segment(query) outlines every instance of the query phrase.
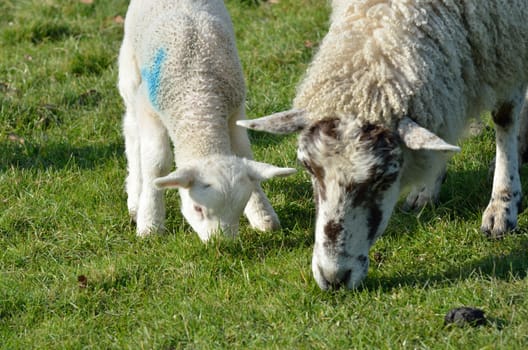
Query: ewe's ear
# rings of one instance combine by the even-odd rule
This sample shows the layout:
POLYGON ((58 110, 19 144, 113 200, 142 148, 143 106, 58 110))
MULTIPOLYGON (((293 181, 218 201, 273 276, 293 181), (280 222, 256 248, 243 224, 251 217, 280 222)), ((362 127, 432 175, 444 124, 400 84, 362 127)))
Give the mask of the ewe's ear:
POLYGON ((267 180, 273 177, 282 177, 290 175, 295 173, 297 169, 291 168, 284 168, 278 167, 268 164, 254 161, 245 159, 245 162, 247 166, 248 174, 251 180, 255 180, 260 181, 267 180))
POLYGON ((161 177, 154 180, 154 185, 160 189, 169 188, 190 188, 194 179, 194 175, 192 169, 179 169, 175 171, 164 177, 161 177))
POLYGON ((430 131, 420 126, 410 118, 405 117, 398 123, 398 133, 404 143, 409 149, 416 150, 427 150, 446 151, 459 152, 460 148, 448 143, 430 131))
POLYGON ((300 131, 306 127, 308 123, 306 117, 305 110, 293 109, 287 111, 276 113, 268 116, 250 120, 240 120, 235 123, 240 126, 250 129, 278 134, 287 134, 300 131))

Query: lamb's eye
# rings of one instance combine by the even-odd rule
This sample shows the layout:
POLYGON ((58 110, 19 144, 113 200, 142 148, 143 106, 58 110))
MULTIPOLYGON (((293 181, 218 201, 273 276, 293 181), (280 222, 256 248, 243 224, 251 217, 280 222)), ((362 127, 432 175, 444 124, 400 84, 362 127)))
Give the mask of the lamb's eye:
POLYGON ((204 189, 207 189, 211 187, 211 184, 204 183, 202 186, 204 189))
POLYGON ((197 213, 202 214, 203 214, 203 210, 202 207, 198 206, 199 205, 194 205, 194 209, 197 213))

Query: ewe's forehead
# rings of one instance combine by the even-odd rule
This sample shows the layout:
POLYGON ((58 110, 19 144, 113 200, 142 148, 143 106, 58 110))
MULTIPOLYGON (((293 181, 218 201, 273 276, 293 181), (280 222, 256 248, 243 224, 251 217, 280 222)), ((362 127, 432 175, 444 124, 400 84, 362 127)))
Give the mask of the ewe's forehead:
POLYGON ((388 164, 394 161, 400 164, 401 151, 398 147, 398 137, 388 129, 381 126, 369 124, 361 125, 355 121, 344 121, 338 118, 329 118, 315 122, 303 132, 299 140, 298 155, 299 160, 309 169, 316 173, 321 181, 326 172, 332 172, 333 176, 340 178, 344 177, 357 182, 364 182, 375 173, 385 172, 388 164))

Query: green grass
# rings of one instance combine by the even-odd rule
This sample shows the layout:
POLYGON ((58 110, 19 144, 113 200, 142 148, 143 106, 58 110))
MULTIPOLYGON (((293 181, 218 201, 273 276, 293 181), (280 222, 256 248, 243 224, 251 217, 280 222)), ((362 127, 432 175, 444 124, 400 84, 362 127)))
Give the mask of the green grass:
MULTIPOLYGON (((0 4, 0 227, 0 347, 7 349, 73 349, 88 348, 115 349, 246 348, 305 349, 348 348, 519 349, 528 347, 528 215, 520 215, 519 232, 499 241, 489 241, 479 231, 481 214, 489 198, 488 164, 493 157, 493 133, 491 127, 464 143, 464 150, 452 160, 439 205, 413 216, 396 208, 388 229, 371 251, 371 268, 363 287, 356 291, 321 292, 314 282, 310 267, 313 240, 314 208, 308 174, 303 171, 292 177, 270 181, 263 185, 282 221, 283 231, 263 234, 250 229, 244 218, 238 240, 217 239, 205 246, 182 219, 176 192, 168 193, 168 234, 139 240, 128 219, 124 190, 125 164, 121 126, 123 107, 116 88, 117 73, 116 60, 123 29, 118 16, 125 16, 127 0, 95 0, 91 5, 72 0, 3 0, 0 4), (484 308, 491 324, 478 328, 444 328, 443 317, 449 309, 463 305, 484 308)), ((254 117, 289 108, 297 84, 327 27, 328 9, 324 0, 281 0, 274 2, 228 0, 248 85, 248 116, 254 117)), ((282 166, 295 166, 295 136, 283 137, 251 133, 256 158, 282 166)), ((521 171, 527 184, 528 168, 521 171)))

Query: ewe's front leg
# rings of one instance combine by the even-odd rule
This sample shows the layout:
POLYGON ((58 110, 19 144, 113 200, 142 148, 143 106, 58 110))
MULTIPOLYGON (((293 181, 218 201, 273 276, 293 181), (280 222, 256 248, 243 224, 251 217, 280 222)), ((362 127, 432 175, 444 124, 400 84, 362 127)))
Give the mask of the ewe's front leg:
POLYGON ((151 109, 149 104, 143 98, 143 104, 140 100, 138 108, 138 120, 140 143, 141 170, 142 184, 137 216, 137 232, 138 236, 145 236, 154 232, 160 232, 164 230, 165 210, 163 191, 156 188, 153 182, 159 177, 165 176, 169 171, 172 158, 169 139, 165 128, 158 117, 151 109))
MULTIPOLYGON (((248 219, 252 227, 262 231, 280 230, 280 222, 278 217, 265 194, 259 184, 257 184, 244 210, 244 214, 248 219)), ((253 159, 250 143, 246 129, 240 127, 235 124, 237 120, 245 119, 243 108, 242 106, 238 114, 238 115, 230 119, 229 127, 230 131, 231 146, 232 150, 235 155, 249 159, 253 159)))
POLYGON ((521 209, 522 192, 519 174, 518 151, 518 144, 517 140, 519 123, 518 119, 518 115, 521 103, 521 99, 517 99, 516 101, 502 104, 492 115, 495 124, 496 138, 496 158, 492 192, 490 201, 483 215, 481 230, 487 235, 492 238, 500 238, 507 232, 513 230, 517 224, 517 216, 521 209))

